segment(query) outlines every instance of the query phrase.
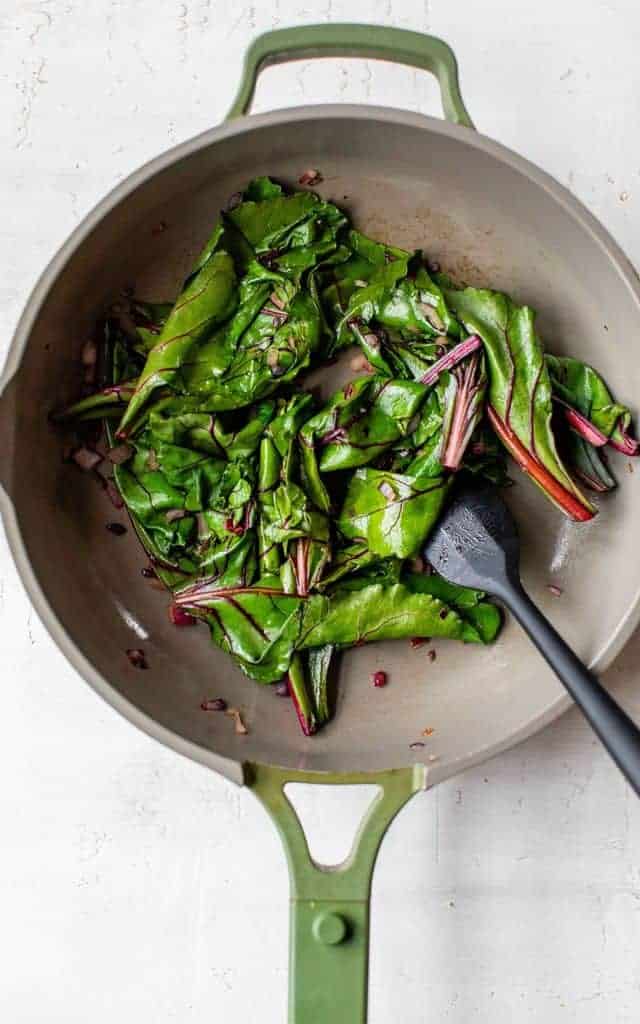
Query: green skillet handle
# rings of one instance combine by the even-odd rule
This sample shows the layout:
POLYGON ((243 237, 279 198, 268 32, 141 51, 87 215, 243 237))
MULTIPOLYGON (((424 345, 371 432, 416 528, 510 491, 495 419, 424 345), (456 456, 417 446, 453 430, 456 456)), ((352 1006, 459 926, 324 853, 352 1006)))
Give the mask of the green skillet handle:
POLYGON ((444 116, 451 122, 473 128, 473 124, 466 109, 459 90, 456 59, 450 47, 439 38, 401 29, 380 26, 351 24, 324 24, 281 29, 263 34, 254 40, 246 55, 241 83, 226 120, 244 115, 249 111, 259 73, 269 65, 318 57, 355 57, 385 60, 429 71, 439 80, 444 116))
POLYGON ((380 843, 393 818, 414 793, 426 787, 426 769, 421 765, 381 773, 325 774, 288 770, 260 764, 246 764, 245 780, 271 816, 281 836, 288 862, 291 890, 290 921, 289 1024, 366 1024, 368 976, 369 906, 372 874, 380 843), (299 818, 284 791, 285 784, 292 782, 319 784, 375 784, 380 790, 362 822, 347 860, 338 866, 326 867, 313 862, 299 818))

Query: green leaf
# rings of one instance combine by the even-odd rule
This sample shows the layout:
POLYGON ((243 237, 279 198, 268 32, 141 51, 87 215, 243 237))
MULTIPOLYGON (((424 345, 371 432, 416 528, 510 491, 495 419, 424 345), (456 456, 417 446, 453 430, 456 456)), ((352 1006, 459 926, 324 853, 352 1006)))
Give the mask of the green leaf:
POLYGON ((224 650, 233 655, 244 672, 261 683, 277 681, 288 670, 299 634, 302 602, 298 596, 284 593, 278 577, 265 576, 250 587, 237 586, 219 587, 216 582, 205 581, 177 592, 175 596, 176 604, 193 614, 204 617, 210 626, 213 641, 224 650))
POLYGON ((604 493, 616 488, 616 482, 601 454, 601 449, 594 447, 582 437, 569 429, 565 442, 565 452, 567 460, 571 466, 574 473, 581 482, 595 492, 604 493))
POLYGON ((361 466, 374 460, 402 436, 406 436, 411 430, 414 418, 427 394, 427 388, 415 382, 392 380, 381 377, 365 377, 351 382, 333 396, 324 408, 307 422, 300 433, 309 477, 311 458, 317 458, 320 472, 328 472, 361 466))
POLYGON ((414 592, 403 583, 390 585, 374 584, 355 591, 339 589, 327 596, 313 596, 302 605, 302 620, 299 646, 303 648, 317 647, 326 644, 347 647, 375 641, 413 637, 443 636, 469 642, 483 642, 477 626, 466 621, 455 610, 435 596, 414 592))
POLYGON ((550 373, 553 392, 580 412, 607 437, 611 437, 621 417, 628 426, 631 417, 629 409, 615 402, 602 377, 588 365, 568 357, 557 357, 547 353, 545 361, 550 373))
POLYGON ((558 357, 547 354, 546 362, 550 375, 554 395, 581 414, 615 447, 627 454, 636 454, 634 440, 630 435, 631 415, 629 408, 615 401, 601 376, 590 366, 570 357, 558 357))
POLYGON ((126 406, 135 390, 136 381, 132 381, 108 386, 76 402, 53 414, 52 419, 56 422, 61 422, 73 420, 79 421, 109 417, 122 414, 122 409, 126 406))
POLYGON ((186 390, 197 397, 201 406, 212 412, 236 409, 266 397, 291 380, 307 367, 318 344, 320 333, 319 315, 316 305, 309 296, 299 291, 294 297, 288 309, 288 320, 278 327, 268 314, 260 313, 242 337, 235 356, 223 376, 214 379, 207 372, 206 365, 201 364, 192 372, 186 374, 186 390))
POLYGON ((288 673, 289 690, 301 728, 306 737, 316 733, 319 723, 316 711, 315 696, 307 679, 303 658, 299 654, 295 654, 291 660, 288 673))
POLYGON ((381 557, 407 558, 416 555, 439 516, 448 488, 448 482, 442 477, 416 477, 367 468, 357 470, 351 479, 337 525, 344 536, 350 539, 364 539, 372 552, 381 557))
POLYGON ((330 566, 317 585, 317 589, 323 590, 339 581, 344 582, 344 578, 359 574, 371 566, 377 568, 385 564, 379 561, 379 556, 373 553, 365 539, 361 538, 351 543, 339 545, 333 556, 330 566))
POLYGON ((475 631, 477 642, 488 644, 494 640, 501 626, 502 620, 499 608, 491 602, 484 600, 485 596, 483 592, 451 584, 436 574, 408 573, 402 577, 402 582, 412 593, 428 594, 453 608, 466 622, 469 629, 475 631))
POLYGON ((254 473, 251 463, 231 463, 202 451, 167 442, 146 430, 134 440, 134 456, 125 464, 114 468, 115 479, 126 505, 154 547, 151 553, 190 573, 210 571, 211 565, 220 563, 238 546, 238 537, 250 532, 255 547, 255 534, 253 528, 253 503, 254 473))
POLYGON ((307 655, 309 680, 315 707, 315 715, 317 723, 321 726, 330 720, 331 716, 329 701, 329 676, 331 665, 335 652, 335 647, 330 644, 310 650, 307 655))
POLYGON ((134 297, 131 302, 131 316, 136 328, 139 343, 135 349, 145 356, 154 347, 173 307, 173 303, 152 302, 144 301, 134 297))
POLYGON ((259 494, 260 515, 259 538, 261 563, 265 570, 275 571, 280 567, 284 590, 304 595, 318 583, 330 558, 330 532, 327 517, 317 509, 297 481, 299 465, 298 450, 298 431, 309 413, 311 400, 310 395, 296 395, 286 403, 270 426, 262 443, 260 455, 259 494))
POLYGON ((233 257, 224 247, 226 235, 223 225, 219 222, 205 251, 206 258, 201 257, 166 321, 157 342, 149 353, 135 392, 126 409, 118 431, 121 436, 127 436, 136 418, 143 412, 156 389, 173 385, 178 372, 186 362, 193 348, 204 341, 217 325, 231 316, 238 302, 237 276, 233 257))
POLYGON ((402 258, 379 267, 362 286, 351 294, 345 314, 337 326, 338 338, 344 337, 350 329, 372 365, 384 373, 391 373, 392 365, 397 371, 404 370, 402 375, 421 376, 430 363, 436 360, 438 348, 446 339, 446 335, 458 337, 459 325, 450 312, 441 289, 421 265, 411 272, 406 254, 402 258))
POLYGON ((234 430, 233 424, 209 413, 179 412, 167 406, 152 408, 149 417, 150 430, 156 440, 188 447, 231 460, 240 460, 248 458, 257 450, 265 430, 275 411, 275 401, 266 401, 253 407, 248 415, 243 416, 243 425, 234 430))
POLYGON ((256 202, 275 198, 283 194, 283 188, 267 176, 262 176, 252 180, 244 191, 244 199, 256 202))
POLYGON ((228 214, 230 220, 243 235, 256 253, 268 255, 270 265, 286 276, 299 280, 302 274, 313 267, 321 257, 335 249, 337 232, 346 224, 346 218, 338 208, 307 191, 286 195, 268 179, 260 179, 250 185, 245 195, 245 200, 228 214))
MULTIPOLYGON (((347 234, 343 245, 344 255, 334 261, 336 265, 327 265, 321 273, 321 281, 317 284, 322 304, 328 320, 334 331, 346 313, 350 298, 357 290, 367 286, 390 262, 398 264, 396 273, 401 274, 403 266, 405 274, 410 253, 394 247, 385 245, 368 238, 352 228, 347 234)), ((342 344, 349 343, 353 340, 347 331, 342 338, 342 344)))
POLYGON ((560 459, 552 429, 551 383, 542 348, 534 329, 534 313, 529 307, 517 307, 507 295, 487 290, 467 288, 461 290, 445 289, 447 303, 467 330, 480 336, 484 345, 488 368, 489 417, 494 430, 521 467, 560 509, 572 518, 584 520, 591 518, 595 511, 574 482, 560 459))
MULTIPOLYGON (((256 264, 251 262, 246 276, 242 280, 239 287, 237 307, 232 317, 215 330, 204 342, 188 353, 180 368, 181 372, 174 382, 175 389, 190 394, 196 394, 201 390, 210 390, 216 386, 216 379, 221 377, 228 369, 236 354, 243 335, 253 324, 263 308, 267 306, 270 294, 275 287, 274 276, 256 264)), ((273 327, 273 320, 268 316, 264 322, 267 327, 273 327)))
POLYGON ((257 201, 249 200, 242 203, 229 213, 229 218, 242 233, 257 254, 276 248, 280 243, 286 243, 287 237, 295 227, 314 213, 320 210, 323 202, 311 192, 300 192, 289 196, 280 194, 257 201))

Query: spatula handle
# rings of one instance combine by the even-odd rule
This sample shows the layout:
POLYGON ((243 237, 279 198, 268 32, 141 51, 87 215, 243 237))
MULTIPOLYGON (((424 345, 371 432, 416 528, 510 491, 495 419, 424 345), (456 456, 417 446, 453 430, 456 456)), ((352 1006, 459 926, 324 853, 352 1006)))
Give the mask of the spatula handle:
POLYGON ((515 616, 580 708, 596 733, 636 793, 640 796, 640 730, 605 689, 594 674, 584 665, 520 586, 515 586, 498 595, 515 616))

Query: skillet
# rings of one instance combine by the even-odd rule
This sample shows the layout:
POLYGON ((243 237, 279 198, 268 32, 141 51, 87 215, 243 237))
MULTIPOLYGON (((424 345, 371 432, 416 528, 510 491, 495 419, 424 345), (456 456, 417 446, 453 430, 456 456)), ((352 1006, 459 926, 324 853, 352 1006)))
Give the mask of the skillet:
MULTIPOLYGON (((640 362, 633 353, 640 320, 640 287, 634 271, 611 237, 570 193, 529 162, 475 131, 459 92, 455 58, 444 41, 401 30, 355 25, 321 25, 271 32, 257 39, 248 52, 240 90, 226 122, 156 158, 118 185, 82 222, 42 275, 19 321, 0 388, 0 505, 11 549, 31 600, 56 642, 91 686, 133 723, 168 745, 253 790, 273 817, 287 852, 291 879, 290 1022, 365 1021, 370 882, 378 847, 390 821, 411 796, 527 737, 560 715, 569 702, 538 656, 509 621, 495 646, 476 650, 442 643, 436 665, 401 641, 348 652, 342 660, 339 707, 333 724, 312 740, 302 737, 288 702, 245 680, 209 642, 204 630, 173 631, 166 620, 166 600, 140 576, 143 555, 132 534, 113 542, 104 529, 110 511, 94 482, 60 461, 61 441, 42 413, 75 393, 79 351, 98 316, 131 281, 143 298, 162 299, 175 293, 219 210, 250 178, 264 173, 293 186, 304 169, 318 166, 325 180, 316 190, 345 208, 361 231, 405 248, 420 247, 467 283, 491 285, 538 309, 540 332, 551 349, 592 361, 626 402, 640 391, 640 362), (258 73, 266 64, 320 56, 355 56, 393 60, 430 71, 438 78, 446 120, 376 107, 320 105, 247 116, 258 73), (345 863, 330 870, 314 862, 284 786, 288 783, 374 784, 380 787, 345 863), (199 702, 213 694, 241 706, 250 734, 239 738, 226 717, 202 713, 199 702), (123 654, 129 647, 143 647, 151 670, 140 674, 123 654), (393 685, 373 693, 367 679, 376 668, 387 672, 393 685), (435 730, 423 746, 412 746, 427 725, 435 730)), ((567 523, 526 481, 518 480, 509 501, 522 531, 525 585, 583 659, 601 673, 621 649, 640 619, 639 571, 633 553, 639 483, 636 473, 588 525, 567 523), (556 602, 546 585, 560 575, 567 599, 556 602)), ((317 382, 327 396, 345 379, 343 366, 322 371, 317 382)))

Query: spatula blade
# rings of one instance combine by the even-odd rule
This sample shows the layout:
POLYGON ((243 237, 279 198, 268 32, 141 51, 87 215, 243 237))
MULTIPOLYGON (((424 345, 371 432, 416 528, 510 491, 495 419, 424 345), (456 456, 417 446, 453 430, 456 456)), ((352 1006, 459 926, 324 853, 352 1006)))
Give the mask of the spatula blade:
POLYGON ((437 572, 450 582, 495 594, 500 592, 507 581, 516 582, 519 578, 519 544, 516 526, 511 513, 495 488, 462 488, 455 496, 427 541, 424 550, 424 555, 437 572))

